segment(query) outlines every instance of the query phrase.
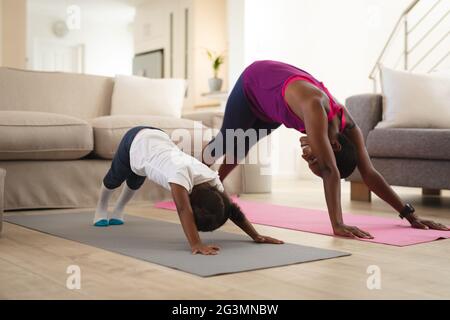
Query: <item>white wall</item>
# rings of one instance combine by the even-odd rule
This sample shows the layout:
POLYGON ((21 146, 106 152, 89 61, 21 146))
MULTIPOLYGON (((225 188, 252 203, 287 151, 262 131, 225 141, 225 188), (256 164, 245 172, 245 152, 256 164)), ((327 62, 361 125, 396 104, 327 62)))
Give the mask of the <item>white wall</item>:
POLYGON ((194 97, 193 106, 197 106, 207 105, 212 103, 212 101, 201 96, 209 91, 208 79, 213 77, 213 73, 212 64, 208 58, 206 53, 206 49, 210 50, 218 54, 225 53, 225 61, 220 70, 219 77, 223 79, 223 90, 227 90, 228 86, 228 73, 227 73, 229 61, 227 46, 227 25, 226 4, 226 0, 195 0, 193 4, 194 13, 192 17, 193 21, 193 30, 192 34, 193 38, 192 50, 193 60, 192 71, 191 75, 194 79, 194 83, 193 91, 194 97))
POLYGON ((368 77, 369 72, 402 10, 409 4, 412 0, 342 0, 338 1, 328 0, 247 0, 246 21, 246 62, 267 58, 289 62, 307 70, 326 83, 337 98, 342 100, 356 93, 371 91, 372 84, 368 77))
POLYGON ((245 47, 246 43, 245 32, 245 19, 246 15, 245 10, 246 4, 245 0, 227 0, 227 15, 228 37, 228 57, 229 63, 228 70, 229 86, 231 91, 233 85, 238 79, 246 65, 245 53, 246 55, 245 47))
POLYGON ((136 9, 125 1, 115 0, 73 0, 69 1, 53 0, 28 0, 28 47, 29 67, 32 68, 34 56, 34 44, 37 39, 60 42, 76 45, 85 44, 85 73, 108 76, 113 76, 117 74, 132 74, 132 60, 134 55, 132 25, 136 9), (72 31, 63 39, 57 38, 52 31, 52 24, 57 20, 65 20, 67 5, 80 5, 81 11, 81 29, 72 31))
MULTIPOLYGON (((411 13, 409 19, 409 28, 414 28, 410 33, 410 40, 409 46, 412 51, 410 55, 410 63, 409 68, 411 68, 436 44, 446 35, 445 40, 440 43, 423 62, 420 63, 414 71, 417 72, 428 72, 450 51, 450 16, 448 13, 450 10, 450 1, 448 0, 438 2, 438 0, 422 0, 411 13), (415 29, 416 22, 437 2, 437 6, 423 22, 415 29), (436 28, 430 33, 426 37, 418 46, 415 46, 426 34, 428 30, 432 29, 437 22, 446 15, 446 16, 436 28)), ((440 64, 434 71, 450 73, 450 56, 440 64)))
MULTIPOLYGON (((256 60, 267 59, 284 61, 296 65, 309 71, 326 84, 333 94, 343 102, 348 96, 373 91, 373 84, 368 78, 369 73, 402 11, 410 4, 410 0, 250 0, 229 0, 229 19, 231 24, 235 17, 244 16, 243 36, 236 36, 238 31, 230 32, 230 56, 236 56, 230 68, 230 79, 236 79, 235 68, 243 68, 239 59, 244 51, 244 66, 256 60)), ((277 132, 273 163, 278 164, 276 172, 281 175, 299 175, 303 177, 312 177, 305 163, 301 160, 299 142, 299 133, 284 128, 277 132)))

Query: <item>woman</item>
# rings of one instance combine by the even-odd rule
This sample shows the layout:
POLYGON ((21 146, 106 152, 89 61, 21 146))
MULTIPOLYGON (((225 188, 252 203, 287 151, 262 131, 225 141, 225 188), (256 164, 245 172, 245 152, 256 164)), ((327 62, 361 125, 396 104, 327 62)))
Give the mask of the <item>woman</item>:
POLYGON ((258 141, 271 133, 282 124, 307 135, 301 139, 303 157, 309 164, 311 170, 323 179, 326 201, 334 233, 339 236, 369 239, 373 238, 369 233, 356 227, 345 225, 342 217, 340 180, 349 177, 357 166, 366 185, 376 194, 396 210, 402 219, 407 219, 414 228, 424 229, 449 230, 446 226, 419 218, 410 204, 405 204, 379 173, 374 169, 366 149, 362 133, 351 117, 346 108, 333 97, 324 85, 307 72, 288 64, 275 61, 257 61, 246 69, 237 82, 228 100, 221 132, 206 147, 203 154, 204 162, 210 165, 225 154, 225 159, 218 172, 223 181, 247 154, 251 147, 258 141), (255 132, 254 139, 239 138, 236 134, 232 140, 226 137, 228 132, 238 130, 255 132), (240 146, 245 152, 238 153, 240 146))

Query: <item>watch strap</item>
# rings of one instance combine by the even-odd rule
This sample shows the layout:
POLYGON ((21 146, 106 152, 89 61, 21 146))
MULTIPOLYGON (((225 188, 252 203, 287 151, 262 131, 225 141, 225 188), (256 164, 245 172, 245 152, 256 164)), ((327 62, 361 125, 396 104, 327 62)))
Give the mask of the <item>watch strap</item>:
POLYGON ((415 213, 415 208, 410 204, 406 204, 400 213, 400 215, 399 215, 401 219, 406 219, 411 216, 411 215, 415 213))

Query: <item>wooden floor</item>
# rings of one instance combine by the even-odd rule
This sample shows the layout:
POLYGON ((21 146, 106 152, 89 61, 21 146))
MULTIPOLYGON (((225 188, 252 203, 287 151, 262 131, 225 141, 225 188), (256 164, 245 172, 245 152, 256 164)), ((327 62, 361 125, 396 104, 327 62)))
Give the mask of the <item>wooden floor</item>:
MULTIPOLYGON (((450 298, 450 240, 441 241, 402 248, 260 226, 256 227, 263 233, 280 238, 288 242, 349 252, 353 256, 324 261, 208 278, 202 278, 167 268, 5 223, 3 236, 0 240, 0 299, 389 299, 450 298), (82 290, 70 290, 66 288, 66 268, 70 265, 78 265, 81 269, 82 290), (368 290, 366 284, 368 276, 367 269, 371 264, 381 268, 381 290, 368 290)), ((272 195, 243 195, 244 199, 309 208, 325 208, 320 181, 298 181, 280 180, 275 182, 274 191, 272 195)), ((438 219, 450 225, 450 192, 444 192, 442 198, 423 198, 419 189, 397 188, 404 199, 414 204, 422 216, 438 219)), ((375 197, 372 203, 349 202, 349 185, 345 183, 343 193, 343 207, 345 211, 383 216, 396 216, 388 206, 375 197)), ((150 204, 130 206, 127 211, 136 215, 177 222, 176 216, 152 208, 150 204)), ((231 232, 239 232, 235 227, 227 224, 224 229, 231 232)))

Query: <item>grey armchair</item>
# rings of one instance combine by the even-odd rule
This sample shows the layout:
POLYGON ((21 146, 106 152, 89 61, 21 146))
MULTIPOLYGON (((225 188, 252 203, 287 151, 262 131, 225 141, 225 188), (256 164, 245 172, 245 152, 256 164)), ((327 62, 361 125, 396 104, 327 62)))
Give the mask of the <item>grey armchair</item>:
MULTIPOLYGON (((422 129, 416 128, 394 129, 376 129, 376 125, 382 120, 383 96, 378 94, 366 94, 351 97, 347 99, 346 106, 363 133, 369 154, 375 167, 385 178, 390 185, 422 188, 425 195, 439 195, 442 189, 450 189, 450 129, 422 129)), ((351 183, 351 199, 359 201, 371 201, 371 192, 363 182, 358 171, 348 178, 351 183)))

